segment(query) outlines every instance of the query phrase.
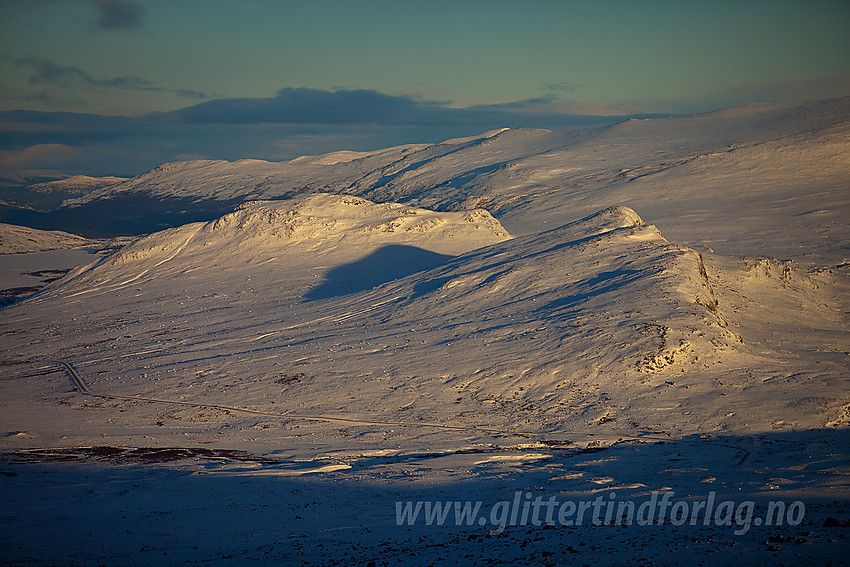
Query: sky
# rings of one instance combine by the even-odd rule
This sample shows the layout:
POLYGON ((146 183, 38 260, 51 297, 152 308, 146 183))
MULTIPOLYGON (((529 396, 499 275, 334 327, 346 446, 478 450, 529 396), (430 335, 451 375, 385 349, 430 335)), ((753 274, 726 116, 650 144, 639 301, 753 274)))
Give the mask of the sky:
POLYGON ((278 160, 345 149, 364 150, 406 143, 434 142, 503 127, 567 128, 604 123, 634 115, 695 113, 743 103, 787 99, 831 98, 850 96, 850 5, 846 0, 674 0, 432 0, 424 1, 345 0, 0 0, 0 176, 6 179, 79 173, 137 175, 165 161, 199 158, 222 159, 256 158, 278 160))

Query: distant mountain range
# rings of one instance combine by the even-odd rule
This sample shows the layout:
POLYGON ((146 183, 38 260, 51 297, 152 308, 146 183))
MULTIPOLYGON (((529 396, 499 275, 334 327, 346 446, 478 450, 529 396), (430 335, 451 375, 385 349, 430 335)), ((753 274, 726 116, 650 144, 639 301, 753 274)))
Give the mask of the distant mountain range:
POLYGON ((689 117, 633 119, 615 125, 563 133, 537 129, 505 129, 431 145, 417 143, 370 152, 343 152, 298 158, 288 162, 195 160, 165 164, 133 179, 79 177, 30 187, 29 194, 43 199, 46 190, 65 199, 51 208, 36 210, 6 204, 0 220, 39 228, 60 229, 87 235, 140 234, 193 221, 215 219, 246 200, 291 198, 316 192, 353 194, 378 202, 395 202, 445 211, 485 207, 513 233, 530 233, 586 215, 606 206, 628 205, 676 239, 696 237, 702 244, 741 254, 756 247, 767 254, 789 257, 803 253, 816 263, 837 258, 850 241, 833 230, 850 216, 846 196, 850 177, 850 98, 836 100, 752 104, 689 117), (771 208, 784 221, 755 227, 745 220, 759 215, 771 208), (803 234, 818 235, 812 247, 802 253, 794 243, 803 234), (719 223, 727 227, 721 239, 711 232, 719 223))

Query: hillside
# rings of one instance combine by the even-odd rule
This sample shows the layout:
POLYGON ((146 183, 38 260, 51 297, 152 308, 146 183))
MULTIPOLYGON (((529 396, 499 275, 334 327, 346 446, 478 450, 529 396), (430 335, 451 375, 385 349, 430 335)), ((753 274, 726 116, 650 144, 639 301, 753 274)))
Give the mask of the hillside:
POLYGON ((93 244, 91 240, 76 235, 58 231, 45 231, 19 226, 0 223, 0 254, 18 254, 70 248, 77 248, 93 244))
POLYGON ((839 265, 848 254, 846 219, 850 217, 848 201, 850 98, 827 101, 753 104, 696 116, 625 121, 611 126, 567 133, 535 129, 505 129, 431 145, 411 145, 370 152, 342 152, 279 163, 258 160, 177 162, 166 164, 146 174, 66 202, 54 215, 69 222, 84 217, 96 224, 105 211, 122 220, 114 226, 140 230, 154 223, 217 218, 245 200, 290 198, 316 192, 353 194, 378 202, 395 202, 442 211, 486 208, 513 234, 532 234, 590 214, 602 208, 623 205, 631 207, 673 239, 726 254, 757 254, 800 260, 809 265, 839 265), (795 244, 810 234, 818 235, 810 247, 795 244))
MULTIPOLYGON (((396 204, 374 204, 356 197, 319 194, 298 200, 249 203, 213 222, 198 223, 153 234, 94 264, 81 268, 8 313, 2 328, 11 331, 7 364, 23 368, 41 355, 41 340, 53 327, 66 330, 49 344, 91 378, 91 386, 109 392, 218 404, 224 394, 230 404, 268 411, 347 416, 356 420, 445 422, 539 435, 564 433, 608 437, 658 430, 676 431, 678 435, 717 431, 743 434, 779 428, 822 427, 843 415, 843 400, 829 384, 847 371, 844 283, 829 272, 803 273, 786 263, 702 256, 691 248, 670 242, 629 208, 615 207, 540 234, 511 238, 486 211, 437 213, 396 204), (821 404, 799 405, 815 389, 826 393, 821 404), (764 304, 771 305, 770 338, 760 318, 764 304), (292 385, 278 389, 275 377, 298 376, 292 385), (763 376, 779 376, 784 385, 779 392, 763 376)), ((151 425, 152 414, 144 407, 121 416, 129 427, 122 443, 139 443, 135 432, 151 425)), ((288 437, 276 428, 257 440, 269 450, 288 437)), ((204 437, 230 420, 219 416, 195 432, 204 437)), ((409 443, 418 432, 398 431, 396 442, 409 443)), ((14 403, 28 405, 25 382, 13 382, 24 388, 14 403)), ((89 427, 74 420, 82 438, 89 427)))
POLYGON ((76 175, 62 179, 31 185, 27 188, 31 191, 42 193, 57 193, 65 195, 67 197, 74 194, 81 195, 126 181, 128 178, 115 177, 111 176, 105 177, 94 177, 83 175, 76 175))
POLYGON ((579 132, 508 128, 441 143, 303 157, 286 163, 195 161, 168 164, 137 178, 91 192, 51 213, 95 232, 109 226, 146 233, 1 311, 0 492, 11 520, 0 527, 12 563, 218 564, 224 561, 313 565, 470 564, 474 555, 491 564, 561 565, 587 556, 603 565, 670 563, 670 553, 709 564, 840 564, 846 554, 850 409, 850 147, 850 100, 750 105, 692 117, 640 120, 579 132), (650 523, 633 522, 628 509, 669 500, 650 523), (533 518, 553 499, 563 503, 556 523, 533 518), (420 505, 430 509, 406 524, 402 513, 420 505), (584 520, 559 515, 570 507, 587 511, 584 520), (511 507, 513 520, 496 514, 511 507))

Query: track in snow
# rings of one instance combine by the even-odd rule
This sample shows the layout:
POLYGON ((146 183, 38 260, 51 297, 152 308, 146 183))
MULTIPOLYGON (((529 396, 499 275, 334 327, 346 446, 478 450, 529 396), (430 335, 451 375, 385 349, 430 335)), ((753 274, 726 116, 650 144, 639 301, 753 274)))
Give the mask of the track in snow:
MULTIPOLYGON (((514 435, 527 438, 533 438, 548 445, 556 446, 564 443, 564 440, 545 439, 542 433, 536 432, 513 431, 477 426, 455 426, 422 422, 401 422, 368 420, 322 415, 280 414, 217 404, 208 404, 134 396, 96 393, 91 391, 87 384, 71 365, 63 361, 59 363, 68 374, 77 390, 82 394, 105 399, 121 399, 208 409, 215 409, 238 412, 286 420, 291 419, 345 423, 355 425, 366 425, 396 427, 423 427, 459 431, 470 431, 489 434, 506 435, 514 435)), ((617 442, 627 440, 666 442, 675 442, 705 447, 705 442, 699 442, 687 439, 646 435, 639 436, 612 432, 605 436, 616 435, 622 439, 617 442)), ((751 453, 747 449, 721 443, 712 443, 712 445, 725 447, 741 453, 741 458, 734 464, 740 468, 751 453)), ((580 436, 597 437, 595 433, 583 432, 580 436)))

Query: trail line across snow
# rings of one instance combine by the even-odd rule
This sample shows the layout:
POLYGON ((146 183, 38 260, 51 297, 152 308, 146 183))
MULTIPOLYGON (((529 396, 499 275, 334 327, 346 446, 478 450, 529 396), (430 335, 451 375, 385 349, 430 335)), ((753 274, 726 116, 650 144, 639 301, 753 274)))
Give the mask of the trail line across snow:
POLYGON ((295 419, 319 421, 338 422, 360 425, 393 426, 406 427, 427 427, 451 430, 476 431, 488 433, 511 434, 522 436, 539 435, 535 433, 506 431, 499 429, 476 426, 455 426, 422 422, 394 422, 378 421, 322 415, 303 415, 274 413, 218 404, 210 404, 153 398, 138 396, 96 393, 91 391, 86 383, 71 365, 65 362, 60 362, 70 377, 75 387, 81 394, 108 399, 122 399, 202 408, 226 410, 282 419, 295 419))
MULTIPOLYGON (((140 396, 109 394, 103 394, 91 391, 86 382, 68 362, 58 362, 68 374, 76 390, 81 394, 106 399, 130 400, 208 409, 215 409, 238 412, 286 420, 291 419, 345 423, 356 425, 367 425, 393 427, 423 427, 459 431, 471 431, 490 434, 513 435, 529 438, 536 438, 542 442, 555 442, 555 440, 545 438, 545 434, 538 432, 512 431, 481 426, 456 426, 423 422, 402 422, 369 420, 323 415, 307 415, 274 413, 218 404, 210 404, 153 398, 140 396)), ((689 439, 648 435, 635 435, 616 432, 609 432, 604 435, 620 437, 620 441, 624 440, 653 441, 681 443, 699 446, 704 446, 704 442, 693 441, 689 439)), ((750 454, 749 450, 728 444, 712 442, 712 445, 727 448, 743 454, 734 466, 741 467, 750 454)), ((583 431, 580 436, 591 437, 598 437, 602 435, 583 431)))

